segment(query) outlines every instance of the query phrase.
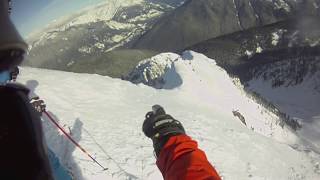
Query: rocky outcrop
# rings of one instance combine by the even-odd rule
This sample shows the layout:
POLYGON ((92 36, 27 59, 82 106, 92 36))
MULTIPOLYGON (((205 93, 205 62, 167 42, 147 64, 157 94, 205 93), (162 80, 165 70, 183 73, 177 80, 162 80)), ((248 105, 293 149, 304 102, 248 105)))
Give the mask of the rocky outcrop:
POLYGON ((136 84, 142 83, 155 88, 160 89, 165 89, 169 88, 166 84, 166 75, 170 74, 172 80, 172 74, 176 74, 173 62, 179 57, 177 54, 169 53, 163 53, 148 59, 141 61, 124 79, 136 84))

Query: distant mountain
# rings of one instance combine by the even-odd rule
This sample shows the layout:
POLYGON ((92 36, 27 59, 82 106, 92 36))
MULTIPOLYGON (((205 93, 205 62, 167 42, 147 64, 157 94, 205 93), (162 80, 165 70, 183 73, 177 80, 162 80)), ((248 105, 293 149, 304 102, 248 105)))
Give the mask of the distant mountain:
POLYGON ((241 80, 245 81, 252 78, 248 73, 251 68, 274 62, 288 59, 294 57, 315 57, 320 54, 320 26, 319 17, 315 16, 306 16, 304 17, 291 19, 265 26, 250 29, 245 31, 241 31, 205 41, 187 48, 204 54, 216 60, 218 64, 226 69, 229 73, 240 77, 241 80))
POLYGON ((157 3, 159 4, 160 3, 169 5, 174 7, 178 7, 184 4, 185 1, 188 1, 186 0, 147 0, 148 2, 157 3))
POLYGON ((150 49, 158 51, 177 51, 209 39, 236 32, 241 31, 254 27, 262 26, 282 21, 302 13, 314 14, 318 13, 320 2, 319 0, 305 0, 301 1, 267 0, 189 0, 174 11, 161 19, 153 28, 146 33, 134 44, 133 48, 144 49, 150 49))
MULTIPOLYGON (((182 4, 183 0, 178 0, 170 2, 159 0, 115 0, 86 9, 76 14, 71 15, 58 20, 52 23, 42 31, 33 34, 27 39, 30 45, 29 50, 29 55, 24 65, 35 67, 77 72, 92 73, 97 73, 114 77, 120 77, 124 71, 120 70, 118 73, 107 71, 115 60, 119 60, 118 64, 132 64, 136 65, 137 61, 151 56, 155 54, 153 51, 137 50, 125 51, 117 51, 111 55, 109 52, 119 48, 128 46, 151 27, 163 14, 173 10, 176 7, 182 4), (116 54, 123 58, 117 58, 115 54, 116 54), (82 67, 87 65, 90 69, 82 67), (105 59, 112 57, 114 59, 105 59)), ((122 67, 127 69, 127 66, 122 67)))
POLYGON ((320 0, 307 0, 291 1, 285 0, 195 0, 177 0, 173 1, 163 0, 113 0, 95 7, 86 9, 81 12, 74 14, 52 23, 43 31, 34 35, 29 38, 30 52, 25 65, 44 68, 76 72, 93 73, 115 77, 127 76, 131 69, 137 65, 140 60, 148 58, 162 51, 180 52, 190 49, 204 54, 216 60, 219 65, 227 69, 231 73, 241 76, 248 76, 244 73, 249 66, 260 65, 260 61, 254 62, 249 60, 250 58, 267 51, 287 51, 291 48, 310 46, 315 47, 319 45, 320 39, 319 11, 320 0))

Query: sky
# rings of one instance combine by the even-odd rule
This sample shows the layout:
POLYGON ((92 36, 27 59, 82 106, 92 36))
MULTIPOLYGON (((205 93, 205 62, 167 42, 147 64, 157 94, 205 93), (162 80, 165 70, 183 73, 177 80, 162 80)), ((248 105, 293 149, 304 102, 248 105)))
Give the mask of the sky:
POLYGON ((12 0, 12 8, 13 8, 12 12, 11 17, 19 32, 25 37, 32 32, 40 29, 44 27, 52 21, 58 18, 66 15, 71 14, 84 8, 101 2, 108 1, 106 0, 12 0))

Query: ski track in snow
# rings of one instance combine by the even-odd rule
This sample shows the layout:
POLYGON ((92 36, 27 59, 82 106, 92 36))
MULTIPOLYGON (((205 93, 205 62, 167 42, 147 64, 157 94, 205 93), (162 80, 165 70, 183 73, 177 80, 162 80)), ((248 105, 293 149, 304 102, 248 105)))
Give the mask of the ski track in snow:
MULTIPOLYGON (((35 93, 45 100, 48 110, 66 129, 70 129, 71 135, 103 165, 109 169, 104 171, 61 135, 59 131, 44 117, 43 122, 48 145, 60 158, 64 165, 69 167, 77 180, 88 179, 140 179, 161 180, 162 176, 156 166, 151 140, 145 137, 141 129, 145 113, 150 111, 152 105, 157 104, 164 106, 167 112, 182 122, 188 134, 198 141, 199 145, 206 153, 210 162, 214 165, 224 180, 268 179, 287 180, 313 180, 320 179, 319 156, 312 152, 298 151, 286 144, 294 144, 298 142, 296 135, 286 128, 282 129, 277 123, 278 118, 248 98, 242 90, 235 86, 225 71, 216 65, 215 61, 195 52, 186 52, 174 62, 174 69, 184 82, 173 89, 165 90, 158 90, 141 84, 135 85, 129 82, 96 75, 80 74, 22 67, 19 82, 30 84, 32 80, 40 84, 33 87, 35 93), (232 110, 238 110, 246 119, 248 127, 242 124, 240 120, 232 115, 232 110)), ((174 79, 170 79, 170 72, 167 73, 166 80, 170 85, 175 84, 174 79)), ((176 54, 166 53, 158 56, 177 58, 176 54)))

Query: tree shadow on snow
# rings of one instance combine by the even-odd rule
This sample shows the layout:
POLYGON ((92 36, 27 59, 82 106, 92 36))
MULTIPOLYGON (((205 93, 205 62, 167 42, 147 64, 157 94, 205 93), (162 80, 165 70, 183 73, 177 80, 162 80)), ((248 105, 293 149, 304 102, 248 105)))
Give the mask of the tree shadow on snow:
MULTIPOLYGON (((83 179, 82 173, 80 168, 72 155, 76 148, 76 146, 56 127, 47 115, 43 114, 42 118, 43 122, 42 124, 44 133, 46 137, 46 142, 49 147, 55 154, 59 159, 61 164, 67 169, 71 172, 75 179, 79 180, 83 179)), ((72 127, 69 127, 60 122, 59 118, 51 112, 47 111, 50 116, 60 125, 61 125, 70 136, 77 142, 81 141, 82 129, 83 123, 77 118, 74 123, 72 127)), ((39 82, 35 80, 29 80, 26 84, 30 91, 29 98, 38 97, 35 91, 39 84, 39 82)))

